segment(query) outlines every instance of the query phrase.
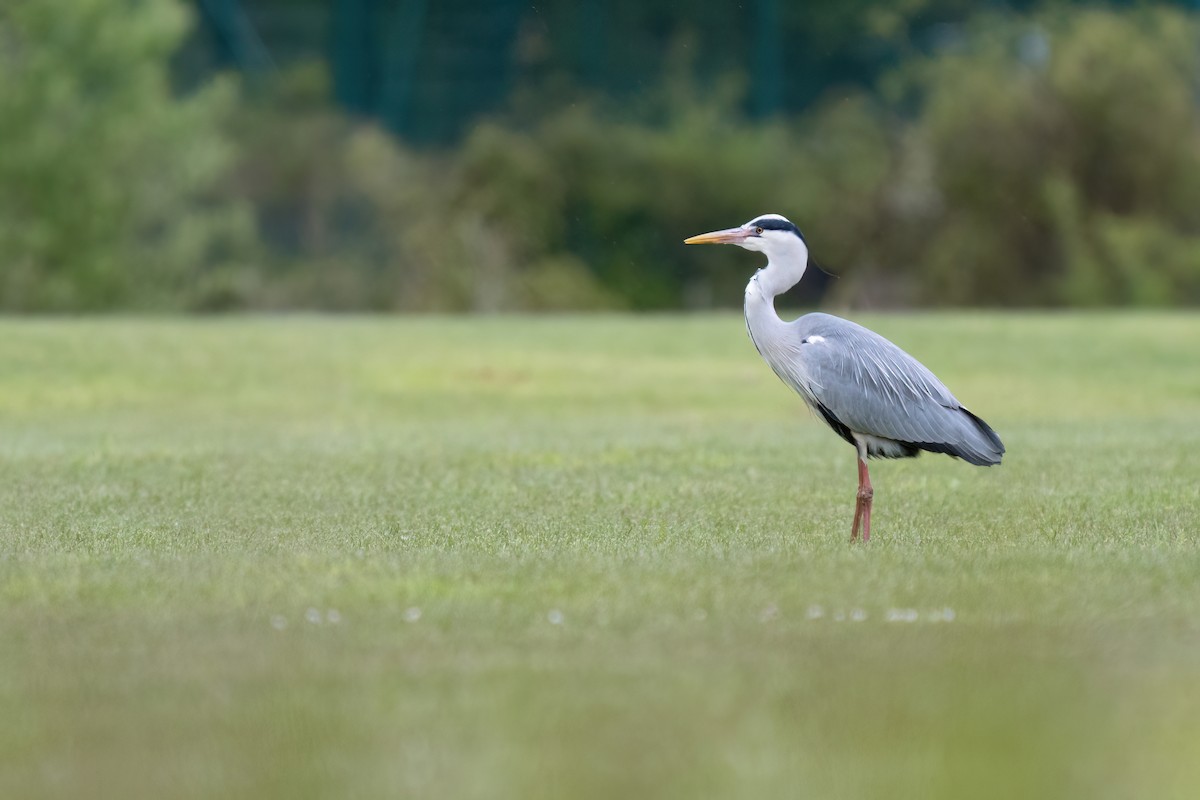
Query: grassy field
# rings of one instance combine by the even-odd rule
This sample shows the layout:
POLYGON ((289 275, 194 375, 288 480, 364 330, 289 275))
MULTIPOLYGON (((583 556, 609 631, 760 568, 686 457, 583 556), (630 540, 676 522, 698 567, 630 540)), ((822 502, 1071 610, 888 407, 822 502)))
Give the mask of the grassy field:
POLYGON ((876 508, 870 545, 848 544, 855 483, 854 451, 809 415, 752 351, 738 316, 437 319, 0 320, 0 797, 839 798, 1197 798, 1200 788, 1200 318, 1195 315, 957 315, 862 317, 919 357, 1000 432, 1009 450, 1003 467, 982 470, 939 456, 873 464, 876 508))

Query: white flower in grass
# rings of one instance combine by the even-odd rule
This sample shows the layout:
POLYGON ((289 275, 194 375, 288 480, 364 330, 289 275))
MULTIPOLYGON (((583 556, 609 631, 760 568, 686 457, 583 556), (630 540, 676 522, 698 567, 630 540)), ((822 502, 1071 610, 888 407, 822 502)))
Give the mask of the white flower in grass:
POLYGON ((547 615, 547 620, 554 625, 561 625, 565 619, 563 612, 558 609, 551 609, 547 615))
POLYGON ((422 613, 421 608, 414 606, 406 609, 403 614, 403 618, 406 622, 413 623, 421 619, 422 613))

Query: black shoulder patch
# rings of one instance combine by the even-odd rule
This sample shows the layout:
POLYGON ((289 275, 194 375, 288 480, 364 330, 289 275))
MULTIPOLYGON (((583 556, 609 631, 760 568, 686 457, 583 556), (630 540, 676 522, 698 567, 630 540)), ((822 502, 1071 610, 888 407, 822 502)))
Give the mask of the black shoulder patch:
POLYGON ((852 445, 857 446, 850 429, 836 417, 831 410, 822 403, 816 402, 815 408, 825 421, 839 436, 852 445))

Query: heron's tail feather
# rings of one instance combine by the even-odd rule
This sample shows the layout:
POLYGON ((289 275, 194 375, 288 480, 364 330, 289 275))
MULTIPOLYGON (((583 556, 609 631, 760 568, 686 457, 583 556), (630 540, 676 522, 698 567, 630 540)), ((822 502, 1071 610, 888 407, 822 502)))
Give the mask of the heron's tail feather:
POLYGON ((946 409, 954 414, 958 422, 959 434, 954 441, 944 442, 911 442, 913 446, 922 450, 954 456, 978 466, 992 466, 1000 463, 1005 450, 1003 443, 993 429, 983 420, 964 408, 959 407, 955 409, 946 409))
POLYGON ((989 454, 993 459, 986 465, 998 464, 1006 451, 1004 444, 994 430, 982 419, 965 408, 959 409, 972 421, 990 448, 989 454))
MULTIPOLYGON (((992 466, 1000 463, 1005 450, 1003 443, 993 429, 983 420, 965 408, 960 407, 956 410, 960 415, 962 434, 958 441, 937 446, 936 452, 943 452, 961 458, 971 464, 981 466, 992 466)), ((921 444, 922 449, 934 450, 934 447, 921 444)))

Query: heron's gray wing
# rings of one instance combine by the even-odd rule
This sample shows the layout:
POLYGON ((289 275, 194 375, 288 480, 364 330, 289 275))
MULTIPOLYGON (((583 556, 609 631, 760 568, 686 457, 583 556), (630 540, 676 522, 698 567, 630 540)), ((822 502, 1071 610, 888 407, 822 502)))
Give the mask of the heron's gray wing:
POLYGON ((823 314, 805 316, 793 323, 793 342, 810 396, 849 430, 907 443, 923 449, 949 453, 977 464, 998 463, 1004 448, 992 430, 960 404, 947 388, 920 362, 883 337, 855 323, 823 314))

